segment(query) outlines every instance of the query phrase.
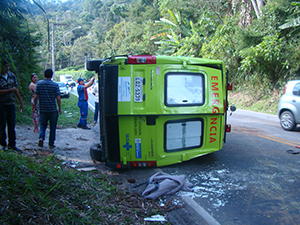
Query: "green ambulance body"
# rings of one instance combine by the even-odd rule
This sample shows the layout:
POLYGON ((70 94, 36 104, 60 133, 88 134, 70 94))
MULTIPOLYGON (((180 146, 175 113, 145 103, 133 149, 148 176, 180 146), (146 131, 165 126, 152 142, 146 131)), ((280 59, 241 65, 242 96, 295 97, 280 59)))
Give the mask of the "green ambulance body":
POLYGON ((226 131, 230 133, 230 125, 226 125, 227 111, 227 89, 232 89, 227 80, 225 66, 222 61, 188 57, 155 56, 149 55, 139 55, 137 56, 118 56, 103 60, 92 60, 87 62, 88 70, 98 71, 99 79, 100 129, 100 144, 90 148, 91 155, 94 159, 105 162, 106 165, 115 168, 152 167, 158 167, 183 162, 221 149, 226 138, 226 131))

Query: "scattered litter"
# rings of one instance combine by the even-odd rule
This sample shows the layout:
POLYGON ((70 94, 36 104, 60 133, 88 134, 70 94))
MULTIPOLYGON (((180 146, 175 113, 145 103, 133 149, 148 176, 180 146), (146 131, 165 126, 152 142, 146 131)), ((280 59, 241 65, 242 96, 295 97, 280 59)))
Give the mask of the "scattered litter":
POLYGON ((299 151, 291 150, 287 150, 286 149, 287 153, 292 154, 299 154, 299 151))
POLYGON ((87 167, 83 168, 77 168, 78 171, 82 171, 86 172, 96 170, 96 168, 94 167, 87 167))
POLYGON ((135 179, 127 179, 127 182, 131 183, 135 183, 135 179))
MULTIPOLYGON (((72 113, 69 113, 65 116, 68 117, 72 117, 73 116, 72 113)), ((65 113, 67 113, 66 110, 65 113)))
POLYGON ((88 139, 84 138, 82 138, 81 135, 78 139, 77 137, 76 140, 86 141, 90 141, 88 139))
POLYGON ((158 215, 153 215, 153 216, 146 218, 144 218, 144 221, 154 221, 152 222, 156 221, 163 222, 167 222, 167 221, 164 216, 158 215))
POLYGON ((62 165, 65 165, 72 168, 75 168, 78 163, 79 162, 75 162, 72 160, 68 161, 66 161, 62 162, 62 165))

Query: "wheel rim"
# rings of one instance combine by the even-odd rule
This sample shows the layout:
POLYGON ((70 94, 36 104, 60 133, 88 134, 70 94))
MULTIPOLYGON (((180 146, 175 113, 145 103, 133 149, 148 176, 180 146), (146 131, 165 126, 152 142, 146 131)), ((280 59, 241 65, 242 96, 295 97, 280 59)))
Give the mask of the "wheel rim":
POLYGON ((286 114, 282 115, 281 119, 281 123, 282 127, 288 129, 292 126, 293 122, 293 120, 289 114, 286 114))

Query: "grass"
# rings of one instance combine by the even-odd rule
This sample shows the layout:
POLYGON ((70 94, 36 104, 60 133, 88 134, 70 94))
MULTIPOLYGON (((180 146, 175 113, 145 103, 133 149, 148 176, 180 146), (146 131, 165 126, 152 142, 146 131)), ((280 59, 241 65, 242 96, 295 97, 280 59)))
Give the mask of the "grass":
POLYGON ((253 95, 247 94, 240 92, 229 92, 229 105, 235 104, 234 105, 238 107, 236 108, 239 109, 243 109, 252 111, 265 113, 270 114, 277 115, 277 110, 279 102, 281 95, 282 94, 277 91, 275 91, 270 94, 266 95, 267 94, 261 94, 253 95))
MULTIPOLYGON (((119 189, 109 176, 101 174, 97 171, 85 172, 78 171, 69 167, 51 153, 37 150, 35 154, 18 154, 12 151, 5 152, 0 149, 0 224, 6 225, 11 224, 151 224, 161 224, 158 222, 144 222, 144 218, 157 214, 165 215, 167 211, 173 210, 174 206, 170 205, 164 207, 160 207, 157 201, 147 200, 137 194, 125 192, 119 189)), ((62 109, 64 113, 59 118, 58 125, 64 127, 74 127, 78 123, 79 117, 79 109, 77 106, 77 97, 71 95, 69 99, 62 99, 62 109)), ((27 104, 23 113, 17 113, 18 117, 18 124, 31 124, 31 105, 27 104)), ((92 122, 93 113, 89 111, 88 121, 92 122)))
MULTIPOLYGON (((80 111, 78 106, 77 105, 78 99, 79 98, 70 93, 70 98, 62 98, 61 101, 61 107, 63 112, 60 116, 59 114, 58 122, 58 126, 63 127, 61 128, 72 127, 76 127, 78 122, 79 122, 80 116, 80 111)), ((23 125, 28 125, 32 124, 32 112, 31 103, 29 102, 24 102, 24 109, 22 113, 21 114, 18 110, 18 106, 19 108, 18 102, 16 102, 16 124, 23 125)), ((93 111, 89 109, 87 120, 89 124, 93 122, 93 115, 94 115, 93 111)))
MULTIPOLYGON (((79 121, 80 117, 80 111, 78 106, 77 105, 78 101, 78 97, 77 97, 72 94, 70 94, 70 98, 62 98, 62 103, 61 105, 63 113, 59 116, 58 122, 58 126, 59 125, 63 127, 76 127, 79 121)), ((87 120, 88 123, 92 123, 93 121, 93 115, 94 115, 93 111, 89 109, 87 120)))
POLYGON ((0 224, 144 224, 143 218, 148 217, 156 213, 164 214, 163 209, 160 209, 158 205, 137 195, 125 193, 117 188, 108 178, 108 177, 97 172, 81 172, 74 170, 62 165, 61 161, 53 155, 38 154, 25 157, 12 152, 6 152, 0 151, 0 224))

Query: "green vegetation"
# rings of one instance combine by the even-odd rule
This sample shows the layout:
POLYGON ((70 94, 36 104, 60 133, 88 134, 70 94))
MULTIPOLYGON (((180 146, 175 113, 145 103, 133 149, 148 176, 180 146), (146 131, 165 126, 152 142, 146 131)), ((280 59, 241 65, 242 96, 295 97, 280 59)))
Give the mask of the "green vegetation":
MULTIPOLYGON (((62 105, 61 105, 63 113, 60 115, 59 116, 58 121, 58 125, 64 127, 76 127, 80 118, 80 111, 78 106, 77 105, 78 101, 78 97, 72 94, 70 94, 70 98, 62 98, 62 105)), ((93 121, 93 117, 94 113, 89 109, 87 120, 88 123, 92 123, 93 121)))
MULTIPOLYGON (((38 151, 34 154, 26 154, 20 155, 14 152, 5 152, 0 150, 0 224, 98 224, 144 224, 143 218, 159 213, 164 214, 167 209, 158 207, 155 203, 135 194, 125 193, 117 188, 111 178, 96 171, 92 172, 82 172, 72 169, 65 164, 53 154, 46 151, 38 151)), ((79 119, 79 109, 77 105, 77 97, 71 94, 70 99, 62 98, 62 105, 63 114, 59 116, 58 126, 67 127, 75 127, 79 119)), ((18 123, 23 124, 31 124, 31 118, 25 118, 23 113, 17 113, 18 123)), ((89 111, 88 121, 93 122, 93 113, 89 111)), ((25 109, 31 112, 31 106, 27 105, 25 109)))
POLYGON ((234 104, 237 108, 238 109, 243 109, 258 112, 270 114, 277 115, 278 106, 279 100, 281 96, 280 93, 274 91, 271 95, 264 95, 262 92, 261 95, 252 96, 245 94, 242 92, 229 92, 229 101, 230 105, 234 104))
POLYGON ((31 72, 38 72, 42 74, 44 69, 51 66, 51 47, 55 45, 55 63, 57 75, 68 72, 72 74, 75 81, 79 76, 88 79, 93 76, 92 72, 82 70, 87 59, 104 58, 116 55, 131 54, 158 54, 188 56, 219 59, 224 61, 229 72, 229 81, 233 82, 237 91, 255 98, 268 98, 281 91, 288 80, 300 78, 300 45, 299 41, 300 27, 299 17, 300 11, 300 4, 291 0, 245 0, 215 1, 201 0, 194 2, 183 0, 174 1, 170 0, 159 1, 150 0, 70 0, 65 2, 44 0, 35 1, 23 0, 9 0, 1 3, 0 40, 1 56, 11 62, 13 71, 17 75, 22 95, 29 102, 27 89, 31 72), (54 43, 50 42, 53 34, 54 43))
MULTIPOLYGON (((76 127, 78 122, 80 118, 80 111, 78 106, 77 105, 78 99, 79 98, 72 94, 70 94, 70 98, 62 98, 61 100, 62 104, 61 105, 63 113, 59 115, 58 122, 58 126, 60 126, 64 128, 69 127, 76 127)), ((16 114, 16 123, 21 125, 28 125, 32 124, 32 111, 31 104, 29 103, 24 105, 24 110, 22 113, 18 112, 16 114)), ((93 117, 94 113, 89 109, 87 120, 89 124, 93 122, 93 117)), ((20 106, 16 103, 16 109, 20 106)))
POLYGON ((72 67, 67 67, 69 68, 66 68, 57 72, 56 71, 56 76, 57 76, 56 80, 59 80, 59 76, 62 75, 71 75, 74 81, 76 81, 79 77, 84 78, 88 81, 91 77, 96 76, 97 79, 97 75, 92 71, 88 71, 81 68, 77 69, 72 67))
POLYGON ((53 155, 51 156, 41 152, 31 155, 23 156, 13 152, 4 152, 0 150, 0 223, 4 225, 13 224, 144 224, 143 219, 157 213, 164 214, 163 209, 161 209, 150 201, 146 200, 139 196, 126 193, 116 188, 116 185, 109 180, 106 175, 102 175, 98 172, 81 172, 69 168, 53 155))

